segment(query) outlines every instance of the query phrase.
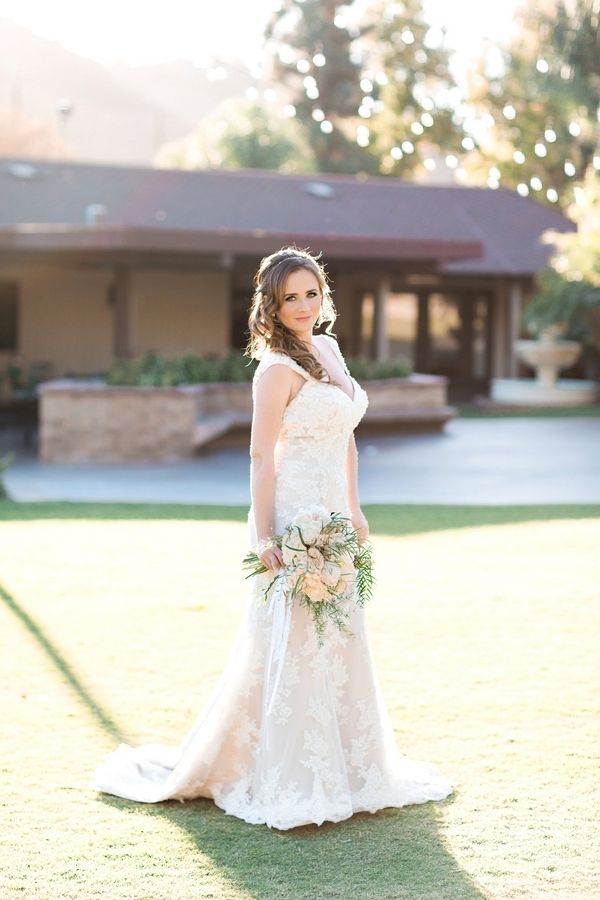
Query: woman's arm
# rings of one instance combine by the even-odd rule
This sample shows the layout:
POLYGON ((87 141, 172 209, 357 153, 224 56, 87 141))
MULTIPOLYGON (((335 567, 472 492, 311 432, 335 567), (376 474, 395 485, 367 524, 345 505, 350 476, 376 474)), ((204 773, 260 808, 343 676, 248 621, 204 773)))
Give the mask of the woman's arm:
MULTIPOLYGON (((250 448, 251 465, 250 470, 251 495, 256 532, 258 541, 269 538, 274 532, 275 469, 274 450, 281 427, 284 411, 289 399, 295 373, 288 367, 282 364, 274 364, 267 369, 258 380, 255 386, 250 448)), ((277 547, 271 547, 258 556, 269 569, 282 562, 281 553, 277 547)))
POLYGON ((346 457, 346 471, 347 501, 351 514, 352 525, 358 533, 360 544, 369 537, 369 528, 367 520, 361 509, 358 492, 358 453, 356 445, 354 433, 352 433, 348 442, 346 457))

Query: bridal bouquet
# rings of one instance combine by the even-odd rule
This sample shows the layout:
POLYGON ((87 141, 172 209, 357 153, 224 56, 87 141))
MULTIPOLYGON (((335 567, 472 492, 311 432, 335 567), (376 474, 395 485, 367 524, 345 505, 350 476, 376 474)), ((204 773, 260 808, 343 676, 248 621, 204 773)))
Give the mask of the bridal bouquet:
MULTIPOLYGON (((327 620, 333 621, 340 630, 346 631, 345 620, 350 616, 345 604, 350 599, 360 606, 372 597, 373 582, 371 546, 366 543, 361 545, 349 519, 338 513, 329 513, 324 506, 313 506, 299 511, 281 535, 274 535, 272 541, 282 550, 283 568, 274 577, 264 591, 264 599, 269 600, 269 593, 280 580, 286 594, 294 601, 306 607, 313 618, 320 645, 327 620)), ((256 553, 252 551, 243 559, 243 567, 251 570, 246 578, 269 571, 262 563, 256 553)))

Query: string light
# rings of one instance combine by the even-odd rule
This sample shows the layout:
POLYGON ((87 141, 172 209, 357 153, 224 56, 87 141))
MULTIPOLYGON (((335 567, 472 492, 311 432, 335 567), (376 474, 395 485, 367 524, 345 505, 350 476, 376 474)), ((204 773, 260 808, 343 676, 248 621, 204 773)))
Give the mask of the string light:
POLYGON ((333 125, 330 120, 325 119, 325 120, 321 122, 320 127, 321 131, 326 134, 331 134, 333 131, 333 125))
POLYGON ((600 170, 600 155, 595 155, 593 158, 593 166, 596 170, 600 170))
POLYGON ((529 195, 529 188, 527 184, 523 183, 519 183, 517 186, 517 191, 520 196, 525 197, 529 195))
POLYGON ((413 32, 407 28, 402 31, 401 35, 401 39, 405 44, 410 45, 414 43, 415 39, 413 32))
POLYGON ((401 148, 397 146, 391 147, 390 153, 391 157, 395 160, 399 160, 403 158, 403 153, 401 148))
POLYGON ((535 153, 538 157, 542 158, 547 156, 547 149, 544 144, 540 143, 536 143, 534 150, 535 153))
POLYGON ((536 68, 539 73, 546 74, 549 70, 549 65, 547 61, 543 58, 539 58, 536 63, 536 68))
POLYGON ((419 135, 423 134, 424 130, 423 126, 418 122, 413 122, 411 125, 411 130, 415 135, 419 135))
POLYGON ((467 136, 467 137, 463 138, 461 142, 462 147, 466 150, 475 150, 475 143, 472 138, 467 136))
POLYGON ((513 154, 513 158, 514 162, 520 165, 524 163, 526 158, 524 153, 520 150, 515 150, 513 154))
POLYGON ((513 121, 516 116, 516 111, 513 106, 509 104, 503 108, 503 115, 508 119, 513 121))
POLYGON ((426 112, 421 115, 421 123, 426 127, 430 127, 434 124, 434 120, 430 113, 426 112))
POLYGON ((318 67, 322 67, 326 65, 326 57, 321 53, 317 53, 313 58, 314 65, 318 67))
POLYGON ((576 167, 571 161, 567 160, 564 164, 564 171, 567 176, 571 177, 575 176, 576 172, 576 167))
POLYGON ((318 108, 315 108, 312 112, 312 117, 315 121, 320 122, 321 122, 325 119, 325 115, 322 109, 318 108))
POLYGON ((568 130, 571 136, 576 137, 580 136, 581 132, 581 125, 577 122, 573 121, 569 123, 568 130))
POLYGON ((543 189, 543 184, 540 178, 534 175, 530 180, 530 185, 533 191, 539 191, 543 189))
POLYGON ((296 108, 293 104, 288 104, 283 107, 283 113, 285 117, 289 118, 293 118, 296 114, 296 108))
POLYGON ((546 196, 549 201, 553 203, 559 202, 558 201, 559 196, 557 190, 553 188, 548 188, 546 192, 546 196))
POLYGON ((458 159, 454 154, 450 154, 445 157, 445 162, 447 167, 455 170, 458 165, 458 159))
POLYGON ((414 144, 410 141, 406 140, 402 142, 401 147, 405 154, 412 154, 414 151, 414 144))
POLYGON ((430 158, 426 158, 423 162, 424 166, 427 171, 434 171, 436 168, 436 163, 434 159, 430 158))
POLYGON ((372 81, 368 78, 362 78, 360 82, 360 86, 361 90, 365 93, 370 93, 373 89, 373 85, 372 81))
POLYGON ((550 143, 554 143, 557 139, 556 133, 552 128, 547 128, 544 133, 545 140, 550 143))
POLYGON ((299 59, 296 65, 297 71, 301 74, 305 74, 310 71, 310 63, 304 59, 299 59))

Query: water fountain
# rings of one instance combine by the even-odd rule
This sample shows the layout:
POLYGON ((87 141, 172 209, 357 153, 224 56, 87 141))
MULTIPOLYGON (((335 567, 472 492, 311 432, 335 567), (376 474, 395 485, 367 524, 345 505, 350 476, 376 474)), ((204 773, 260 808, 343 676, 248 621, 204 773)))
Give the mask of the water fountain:
POLYGON ((558 375, 561 370, 568 368, 576 362, 582 351, 581 344, 577 341, 560 339, 566 328, 561 322, 542 329, 538 340, 519 340, 514 344, 518 357, 536 371, 536 378, 497 378, 492 380, 490 397, 493 401, 516 406, 539 406, 566 407, 592 404, 600 400, 600 383, 576 379, 559 379, 558 375))

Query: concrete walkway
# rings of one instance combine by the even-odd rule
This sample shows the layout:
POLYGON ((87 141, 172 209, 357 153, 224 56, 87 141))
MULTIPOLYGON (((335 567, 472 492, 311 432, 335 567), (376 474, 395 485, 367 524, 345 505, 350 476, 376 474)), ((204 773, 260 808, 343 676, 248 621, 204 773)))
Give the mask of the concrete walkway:
MULTIPOLYGON (((358 438, 361 503, 511 504, 600 503, 600 418, 500 418, 496 419, 456 419, 440 434, 404 435, 358 438)), ((27 455, 17 459, 4 478, 11 496, 18 501, 50 500, 245 505, 250 503, 248 450, 235 448, 209 452, 193 460, 173 463, 112 465, 70 464, 45 464, 27 455)))

